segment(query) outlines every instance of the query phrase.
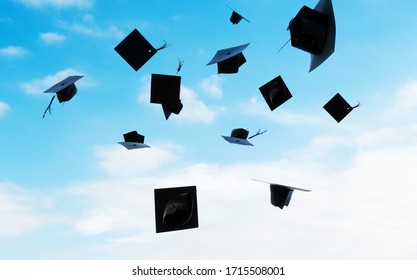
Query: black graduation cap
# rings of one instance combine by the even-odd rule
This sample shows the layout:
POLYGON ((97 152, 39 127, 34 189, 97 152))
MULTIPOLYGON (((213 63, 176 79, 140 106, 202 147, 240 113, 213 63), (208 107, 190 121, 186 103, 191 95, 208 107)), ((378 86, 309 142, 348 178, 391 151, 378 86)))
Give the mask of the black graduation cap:
POLYGON ((180 94, 181 76, 170 75, 156 74, 152 74, 151 79, 151 84, 150 103, 161 104, 164 112, 165 118, 168 119, 171 113, 179 114, 183 107, 180 98, 180 94))
POLYGON ((277 76, 277 77, 267 83, 259 88, 259 89, 270 109, 272 111, 274 110, 292 97, 292 95, 286 85, 281 76, 277 76))
POLYGON ((156 49, 152 46, 142 34, 135 28, 128 36, 124 39, 114 48, 117 53, 136 71, 137 71, 149 60, 154 56, 156 52, 167 47, 166 41, 164 45, 156 49))
POLYGON ((247 22, 251 22, 244 17, 232 9, 230 6, 226 5, 228 7, 232 10, 232 13, 230 18, 230 22, 233 24, 237 24, 243 19, 247 21, 247 22))
POLYGON ((250 139, 254 137, 262 134, 266 132, 266 130, 262 131, 262 133, 259 129, 257 133, 249 137, 248 138, 249 132, 249 131, 245 129, 241 128, 235 128, 237 129, 233 129, 230 136, 222 136, 224 139, 230 143, 234 144, 247 145, 252 146, 254 145, 247 140, 248 139, 250 139))
POLYGON ((212 59, 207 65, 211 65, 216 63, 218 68, 218 74, 222 73, 227 74, 232 74, 238 72, 240 66, 244 64, 246 60, 242 52, 250 43, 234 47, 218 50, 215 55, 212 59))
POLYGON ((259 180, 253 179, 252 180, 260 182, 269 184, 270 186, 271 200, 271 204, 282 209, 283 209, 284 206, 288 206, 292 196, 292 194, 294 190, 298 190, 308 192, 312 191, 310 190, 304 189, 287 186, 278 184, 271 183, 259 180))
MULTIPOLYGON (((85 76, 74 75, 76 76, 69 76, 63 80, 57 83, 44 92, 45 93, 55 93, 57 97, 59 102, 62 103, 71 100, 76 94, 78 90, 75 84, 75 82, 84 77, 85 76)), ((44 112, 43 117, 44 117, 47 111, 51 112, 50 111, 52 103, 55 97, 55 95, 54 95, 51 100, 48 106, 44 112)))
POLYGON ((334 52, 336 33, 336 26, 333 8, 331 0, 320 0, 314 9, 304 6, 300 10, 295 17, 291 21, 288 28, 290 30, 291 42, 292 46, 305 51, 311 54, 310 72, 321 64, 334 52))
POLYGON ((117 142, 129 150, 134 149, 151 147, 148 145, 144 144, 144 142, 145 136, 144 136, 140 134, 136 131, 132 131, 125 134, 123 134, 124 140, 124 142, 117 142))
POLYGON ((353 109, 358 107, 361 104, 359 103, 355 106, 352 107, 338 92, 337 94, 328 101, 323 107, 337 122, 339 122, 347 116, 353 109))
POLYGON ((198 228, 198 220, 197 201, 196 186, 189 186, 185 187, 166 188, 154 189, 155 211, 156 233, 194 228, 198 228))
POLYGON ((252 146, 254 145, 247 140, 249 132, 248 130, 241 128, 235 128, 237 129, 233 129, 230 136, 222 136, 224 139, 230 143, 234 144, 247 145, 252 146))

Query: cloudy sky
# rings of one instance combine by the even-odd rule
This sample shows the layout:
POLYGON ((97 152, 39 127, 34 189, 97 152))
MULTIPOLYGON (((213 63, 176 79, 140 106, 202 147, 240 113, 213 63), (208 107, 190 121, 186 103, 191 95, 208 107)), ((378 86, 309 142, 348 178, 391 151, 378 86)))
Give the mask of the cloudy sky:
POLYGON ((0 259, 417 259, 417 113, 417 64, 415 1, 373 0, 333 1, 337 29, 335 54, 309 74, 310 55, 288 44, 279 54, 278 49, 289 39, 288 23, 303 5, 315 7, 315 0, 152 1, 111 0, 3 0, 0 5, 0 233, 0 259), (155 233, 153 190, 159 188, 197 185, 199 228, 159 234, 155 233), (185 59, 181 74, 181 99, 184 107, 180 114, 166 120, 159 105, 149 103, 151 73, 175 75, 179 59, 185 59), (169 47, 160 51, 136 73, 115 51, 114 47, 135 27, 156 47, 168 42, 169 47), (216 65, 206 66, 217 50, 250 43, 244 54, 247 60, 237 74, 217 74, 216 65), (278 75, 282 76, 293 96, 290 100, 274 111, 270 111, 258 88, 278 75), (55 100, 50 114, 42 115, 52 96, 46 89, 70 75, 84 75, 77 83, 78 93, 71 101, 61 104, 55 100), (295 192, 289 206, 282 210, 269 204, 269 185, 253 181, 252 178, 313 190, 309 193, 295 192), (351 105, 362 104, 338 124, 322 107, 335 93, 341 93, 351 105), (251 139, 254 147, 229 144, 221 137, 239 126, 253 134, 260 129, 268 132, 251 139), (136 129, 152 148, 128 151, 116 142, 123 141, 123 134, 136 129), (231 12, 227 4, 249 19, 233 26, 229 21, 231 12))

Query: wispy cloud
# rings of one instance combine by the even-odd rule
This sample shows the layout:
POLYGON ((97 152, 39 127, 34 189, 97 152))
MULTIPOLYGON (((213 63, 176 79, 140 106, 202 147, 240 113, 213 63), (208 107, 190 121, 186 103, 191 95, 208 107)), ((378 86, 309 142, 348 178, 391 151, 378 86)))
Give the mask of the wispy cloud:
POLYGON ((11 111, 11 109, 10 105, 2 101, 0 101, 0 117, 4 116, 10 109, 11 111))
POLYGON ((66 37, 64 35, 56 33, 50 32, 46 32, 48 33, 42 33, 41 32, 40 37, 45 44, 50 45, 54 44, 61 43, 66 40, 66 37))
POLYGON ((282 108, 279 108, 271 112, 267 106, 264 100, 261 100, 258 96, 254 96, 245 102, 239 104, 241 111, 255 116, 259 116, 263 118, 277 123, 284 124, 288 124, 309 125, 322 123, 320 119, 316 117, 311 115, 298 113, 289 111, 282 108))
MULTIPOLYGON (((39 95, 43 95, 43 92, 55 84, 69 76, 74 75, 83 75, 82 73, 74 69, 69 68, 58 72, 53 75, 47 75, 46 77, 39 79, 35 79, 29 82, 24 83, 21 85, 23 89, 26 94, 39 95)), ((79 84, 83 85, 83 81, 81 81, 77 84, 79 84)))
POLYGON ((71 7, 80 8, 89 8, 93 6, 94 0, 16 0, 19 2, 29 7, 36 8, 41 8, 45 6, 52 6, 58 8, 73 8, 71 7))
POLYGON ((29 192, 23 188, 12 183, 5 181, 0 182, 0 223, 7 226, 0 227, 0 236, 13 236, 26 233, 40 228, 48 222, 49 218, 43 212, 48 212, 49 203, 47 198, 41 195, 29 192))
POLYGON ((395 95, 395 100, 397 104, 399 110, 412 110, 416 108, 417 106, 417 81, 415 80, 410 80, 404 85, 398 89, 395 95))
POLYGON ((200 81, 199 85, 203 90, 204 91, 210 95, 217 98, 221 98, 223 95, 223 91, 221 86, 222 80, 220 79, 222 78, 217 75, 213 75, 200 81))
POLYGON ((170 150, 159 148, 152 144, 152 148, 146 148, 138 150, 128 150, 121 146, 116 144, 111 146, 94 146, 94 152, 95 156, 98 160, 100 167, 109 174, 121 176, 129 176, 133 174, 145 174, 162 166, 171 163, 177 159, 176 155, 172 153, 172 150, 179 150, 180 148, 166 142, 164 145, 170 147, 170 150))
POLYGON ((104 38, 118 39, 122 38, 124 33, 116 26, 112 24, 104 27, 95 23, 94 17, 90 14, 85 14, 80 22, 73 23, 65 21, 62 21, 58 24, 62 27, 67 29, 72 32, 80 34, 91 37, 104 38))
POLYGON ((0 48, 0 56, 9 57, 21 57, 25 56, 28 52, 26 49, 20 46, 7 46, 9 47, 0 48))
POLYGON ((178 121, 182 121, 207 124, 213 123, 221 110, 213 108, 208 107, 203 101, 199 100, 196 92, 189 88, 182 86, 181 89, 181 99, 184 107, 180 114, 178 121))

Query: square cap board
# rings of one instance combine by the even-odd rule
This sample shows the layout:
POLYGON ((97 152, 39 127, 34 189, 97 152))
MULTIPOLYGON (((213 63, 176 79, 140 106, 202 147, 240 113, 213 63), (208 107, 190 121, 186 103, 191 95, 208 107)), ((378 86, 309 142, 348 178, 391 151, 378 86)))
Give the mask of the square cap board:
POLYGON ((168 75, 158 74, 152 74, 151 79, 151 84, 150 103, 162 104, 169 105, 176 105, 180 100, 180 93, 181 77, 179 76, 168 75))
POLYGON ((115 51, 136 71, 137 71, 149 60, 154 56, 157 51, 146 39, 137 29, 135 29, 124 39, 115 47, 115 51))
POLYGON ((328 101, 323 107, 337 122, 341 122, 353 109, 355 107, 353 107, 338 93, 328 101))
POLYGON ((271 111, 275 110, 278 107, 284 103, 292 97, 292 95, 289 90, 282 78, 281 76, 277 76, 277 77, 267 83, 259 88, 260 91, 271 111))
POLYGON ((197 201, 196 186, 189 186, 185 187, 163 188, 154 189, 155 215, 156 233, 189 229, 198 227, 198 218, 197 201))

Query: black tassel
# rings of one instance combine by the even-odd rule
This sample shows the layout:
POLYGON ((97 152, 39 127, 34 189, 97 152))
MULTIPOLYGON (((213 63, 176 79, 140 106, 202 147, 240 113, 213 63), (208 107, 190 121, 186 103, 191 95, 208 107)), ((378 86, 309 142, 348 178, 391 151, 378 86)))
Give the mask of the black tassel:
POLYGON ((260 130, 260 128, 257 133, 247 138, 250 139, 254 137, 262 134, 268 131, 266 130, 265 129, 262 133, 260 130))
POLYGON ((52 103, 55 98, 55 96, 54 94, 48 106, 45 110, 42 118, 44 118, 47 111, 48 113, 48 110, 50 115, 51 113, 51 107, 52 103))

